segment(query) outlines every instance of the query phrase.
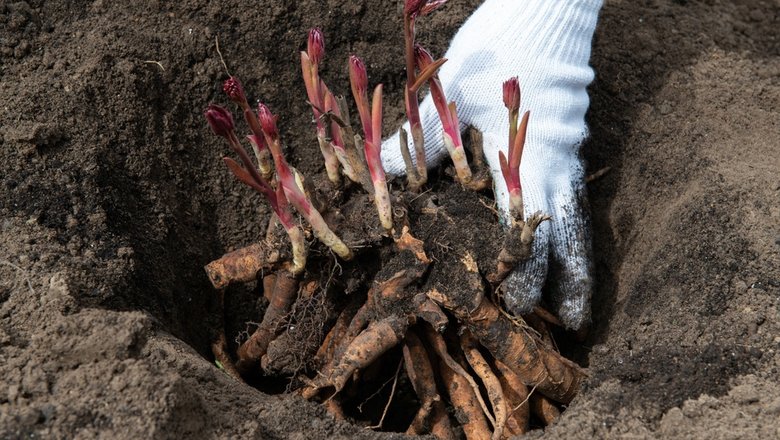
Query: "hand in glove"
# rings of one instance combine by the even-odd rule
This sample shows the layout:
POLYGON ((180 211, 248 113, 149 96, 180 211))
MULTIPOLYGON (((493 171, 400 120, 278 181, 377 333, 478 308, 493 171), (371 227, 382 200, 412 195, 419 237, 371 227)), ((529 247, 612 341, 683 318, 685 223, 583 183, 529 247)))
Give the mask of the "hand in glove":
MULTIPOLYGON (((502 83, 512 77, 518 77, 522 92, 521 113, 530 110, 528 131, 520 169, 525 217, 537 211, 551 215, 552 220, 542 224, 537 231, 532 258, 520 264, 502 284, 502 293, 509 308, 516 314, 527 313, 541 301, 543 285, 548 284, 546 302, 568 329, 579 329, 590 323, 591 275, 591 238, 585 194, 584 170, 579 150, 588 133, 584 118, 589 104, 586 88, 593 78, 593 71, 588 65, 592 38, 602 0, 486 0, 464 24, 454 38, 445 56, 448 60, 438 73, 448 100, 457 102, 461 130, 470 124, 483 132, 484 151, 493 175, 497 204, 505 222, 509 217, 509 198, 499 165, 499 150, 507 154, 509 124, 502 97, 502 83)), ((448 156, 442 140, 442 127, 430 96, 419 105, 428 164, 435 165, 448 156)), ((394 175, 403 174, 405 170, 397 134, 382 143, 382 159, 385 170, 394 175)))

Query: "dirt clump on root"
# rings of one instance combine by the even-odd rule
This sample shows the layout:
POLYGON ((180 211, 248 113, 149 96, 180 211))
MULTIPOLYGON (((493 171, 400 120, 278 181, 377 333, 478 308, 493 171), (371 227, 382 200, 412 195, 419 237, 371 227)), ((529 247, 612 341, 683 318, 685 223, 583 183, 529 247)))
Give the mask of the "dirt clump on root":
MULTIPOLYGON (((216 34, 232 72, 283 115, 281 130, 301 171, 308 176, 322 171, 315 139, 301 131, 311 116, 302 98, 299 70, 293 69, 306 30, 320 25, 329 38, 327 73, 338 90, 347 90, 347 73, 340 61, 355 52, 370 60, 372 80, 384 83, 387 96, 403 96, 400 12, 394 2, 270 2, 261 7, 253 2, 74 2, 30 0, 0 4, 0 270, 0 438, 101 436, 122 438, 225 437, 302 438, 392 438, 334 420, 323 408, 294 397, 274 397, 239 383, 214 365, 210 347, 220 323, 219 301, 201 268, 215 257, 254 242, 266 232, 267 210, 218 163, 225 149, 202 122, 203 103, 218 99, 224 71, 213 49, 216 34)), ((594 328, 585 343, 560 348, 590 368, 583 391, 551 427, 530 437, 585 439, 597 437, 777 438, 780 391, 776 379, 780 364, 780 240, 778 199, 777 111, 780 101, 778 32, 780 13, 772 1, 605 1, 590 61, 596 70, 588 119, 591 135, 584 152, 591 173, 610 165, 612 171, 589 186, 595 257, 594 328)), ((450 1, 419 32, 434 53, 443 53, 450 38, 480 0, 450 1)), ((264 301, 248 287, 231 288, 224 307, 240 323, 226 329, 228 344, 264 311, 264 301)), ((403 100, 387 101, 385 136, 403 119, 403 100)), ((383 395, 366 404, 384 405, 383 395)))

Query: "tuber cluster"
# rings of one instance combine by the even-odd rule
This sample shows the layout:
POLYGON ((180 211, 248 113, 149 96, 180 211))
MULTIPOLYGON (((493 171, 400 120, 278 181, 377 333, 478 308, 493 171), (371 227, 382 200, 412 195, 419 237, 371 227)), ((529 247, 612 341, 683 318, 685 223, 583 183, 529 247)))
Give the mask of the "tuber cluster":
POLYGON ((367 399, 361 384, 372 384, 391 373, 385 384, 392 382, 386 404, 365 418, 382 428, 397 390, 405 386, 416 395, 411 412, 393 428, 449 440, 461 432, 469 439, 500 439, 524 433, 533 425, 549 425, 576 395, 585 372, 556 351, 548 326, 557 320, 542 309, 523 317, 507 313, 497 292, 504 279, 517 263, 530 257, 536 227, 550 217, 538 212, 524 219, 519 170, 529 117, 527 112, 519 119, 520 89, 516 77, 502 85, 510 122, 508 157, 500 153, 502 175, 510 195, 512 222, 503 231, 488 207, 489 228, 499 246, 487 250, 466 242, 450 247, 435 235, 459 234, 455 211, 437 203, 436 193, 444 191, 483 204, 492 181, 484 160, 480 134, 472 129, 469 143, 463 141, 455 103, 447 100, 436 72, 447 60, 437 60, 414 40, 417 20, 439 8, 445 1, 405 0, 403 15, 406 65, 405 105, 410 124, 412 149, 404 132, 400 147, 408 170, 405 183, 390 186, 381 163, 382 111, 382 84, 376 85, 369 97, 368 73, 362 59, 352 55, 348 62, 351 91, 363 136, 354 133, 346 98, 333 93, 319 74, 325 57, 325 38, 320 30, 312 29, 300 58, 303 80, 327 179, 301 175, 285 158, 276 117, 264 103, 251 108, 239 79, 231 76, 224 82, 224 92, 243 114, 255 161, 240 142, 231 111, 212 103, 204 114, 214 133, 224 138, 237 159, 223 158, 232 175, 265 198, 274 212, 265 236, 256 243, 224 255, 206 266, 207 275, 221 296, 230 284, 258 281, 258 289, 269 303, 254 331, 233 350, 228 349, 223 333, 213 347, 218 362, 239 380, 286 376, 291 389, 307 399, 321 402, 337 418, 356 417, 367 399), (417 94, 428 84, 442 124, 442 135, 453 164, 453 180, 428 178, 417 94), (319 331, 305 333, 304 321, 319 331), (307 307, 317 301, 319 308, 307 307))

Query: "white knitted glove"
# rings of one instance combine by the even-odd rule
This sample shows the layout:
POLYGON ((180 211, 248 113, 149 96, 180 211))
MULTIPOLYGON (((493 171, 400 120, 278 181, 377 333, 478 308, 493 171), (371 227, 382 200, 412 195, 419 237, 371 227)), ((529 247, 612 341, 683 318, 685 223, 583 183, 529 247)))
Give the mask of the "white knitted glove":
MULTIPOLYGON (((588 133, 584 118, 589 102, 586 88, 593 78, 593 70, 588 66, 592 38, 602 0, 486 0, 464 24, 454 38, 445 56, 448 60, 441 69, 439 75, 448 101, 456 101, 462 130, 471 124, 484 133, 484 153, 493 173, 497 203, 504 217, 508 218, 508 193, 500 171, 498 151, 508 152, 508 115, 502 97, 502 82, 516 75, 519 79, 522 99, 520 113, 530 109, 528 132, 521 165, 521 182, 526 217, 537 211, 551 215, 552 221, 542 223, 537 231, 532 258, 518 266, 503 284, 504 298, 511 310, 518 314, 526 313, 539 303, 545 282, 549 279, 546 301, 568 329, 578 329, 589 323, 591 291, 591 240, 585 195, 584 170, 579 150, 588 133)), ((427 97, 420 105, 428 164, 435 165, 448 156, 442 141, 442 128, 431 98, 427 97)), ((387 172, 398 176, 405 173, 397 134, 382 143, 382 161, 387 172)))

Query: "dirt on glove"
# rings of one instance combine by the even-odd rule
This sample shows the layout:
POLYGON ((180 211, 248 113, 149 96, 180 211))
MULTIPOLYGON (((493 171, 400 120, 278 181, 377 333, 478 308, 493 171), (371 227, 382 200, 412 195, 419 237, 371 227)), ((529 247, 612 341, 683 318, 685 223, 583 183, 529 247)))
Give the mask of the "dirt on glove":
MULTIPOLYGON (((264 231, 268 208, 231 176, 219 161, 226 151, 203 121, 201 111, 209 101, 224 101, 219 86, 226 75, 213 47, 216 35, 231 73, 241 77, 252 101, 260 98, 281 115, 280 128, 295 164, 306 175, 324 172, 310 122, 297 57, 308 28, 320 25, 328 39, 324 72, 335 90, 348 91, 346 57, 353 52, 366 59, 372 83, 385 83, 385 136, 403 120, 403 70, 399 3, 377 1, 215 2, 103 2, 4 2, 0 4, 0 318, 0 437, 237 438, 392 438, 334 419, 322 407, 293 396, 270 395, 238 382, 214 365, 210 347, 221 319, 218 298, 201 267, 226 252, 253 243, 264 231)), ((593 326, 583 344, 564 334, 562 351, 590 369, 585 387, 552 427, 529 434, 554 438, 590 438, 606 436, 712 438, 770 438, 780 436, 780 385, 775 381, 780 367, 780 168, 778 110, 780 106, 780 7, 773 1, 607 1, 599 21, 591 61, 598 75, 591 88, 590 139, 583 150, 591 173, 609 165, 611 171, 589 185, 594 230, 595 280, 593 326)), ((438 55, 479 0, 453 0, 419 27, 419 39, 438 55)), ((229 341, 243 337, 262 309, 247 287, 225 296, 226 306, 243 325, 226 328, 229 341)))

